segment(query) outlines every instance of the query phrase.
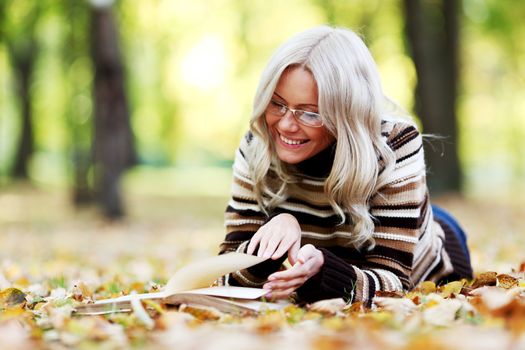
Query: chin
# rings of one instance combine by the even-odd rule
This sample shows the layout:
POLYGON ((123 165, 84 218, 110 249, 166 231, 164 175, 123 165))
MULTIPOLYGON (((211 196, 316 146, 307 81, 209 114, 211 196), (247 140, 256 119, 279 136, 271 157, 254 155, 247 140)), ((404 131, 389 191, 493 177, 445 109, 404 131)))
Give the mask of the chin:
POLYGON ((289 164, 296 164, 301 162, 305 160, 310 157, 304 156, 302 156, 298 154, 290 154, 287 152, 277 151, 277 157, 283 162, 289 164))

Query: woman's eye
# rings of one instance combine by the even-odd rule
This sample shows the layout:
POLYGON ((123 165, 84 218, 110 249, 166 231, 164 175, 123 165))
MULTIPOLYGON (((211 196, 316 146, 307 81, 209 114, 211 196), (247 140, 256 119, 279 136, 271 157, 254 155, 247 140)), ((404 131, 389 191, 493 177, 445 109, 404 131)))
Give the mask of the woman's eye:
POLYGON ((304 120, 305 119, 313 121, 321 119, 320 118, 320 117, 317 113, 309 112, 303 112, 302 116, 304 120))

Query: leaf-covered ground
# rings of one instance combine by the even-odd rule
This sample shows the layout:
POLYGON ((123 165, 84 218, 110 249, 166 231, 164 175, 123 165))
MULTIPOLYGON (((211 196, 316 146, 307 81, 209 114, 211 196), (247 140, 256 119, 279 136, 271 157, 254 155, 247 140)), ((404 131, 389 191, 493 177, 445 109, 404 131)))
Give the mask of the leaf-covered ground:
POLYGON ((173 198, 134 196, 128 197, 130 217, 125 222, 109 223, 100 220, 92 209, 76 211, 68 206, 68 195, 21 187, 0 191, 0 345, 1 349, 31 349, 35 348, 68 349, 166 348, 189 349, 337 349, 344 348, 367 349, 525 349, 525 282, 524 275, 525 225, 522 213, 523 203, 498 200, 468 200, 457 198, 441 198, 438 202, 453 212, 467 228, 474 266, 478 277, 476 281, 455 281, 443 286, 426 283, 406 295, 378 295, 371 309, 358 304, 346 305, 340 300, 327 301, 301 308, 292 305, 279 312, 265 312, 256 317, 235 317, 212 310, 186 308, 182 310, 155 305, 142 305, 151 311, 144 313, 138 308, 135 313, 104 316, 72 316, 75 304, 129 293, 157 291, 177 268, 190 261, 214 254, 223 235, 222 214, 226 199, 210 197, 173 198))

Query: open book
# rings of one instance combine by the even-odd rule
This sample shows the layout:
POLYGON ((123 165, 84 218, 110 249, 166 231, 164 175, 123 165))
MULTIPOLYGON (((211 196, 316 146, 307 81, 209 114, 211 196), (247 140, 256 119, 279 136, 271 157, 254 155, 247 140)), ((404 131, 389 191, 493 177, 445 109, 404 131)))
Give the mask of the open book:
POLYGON ((266 260, 256 256, 239 253, 230 253, 204 259, 190 264, 177 271, 170 279, 162 291, 155 293, 133 294, 115 298, 102 300, 89 304, 85 304, 75 307, 75 314, 82 315, 93 315, 117 312, 125 312, 132 311, 132 304, 134 300, 151 300, 163 304, 177 305, 184 304, 192 306, 202 306, 213 307, 223 312, 244 315, 253 313, 263 310, 279 309, 286 304, 267 302, 261 299, 269 291, 258 288, 253 288, 226 286, 208 287, 218 278, 226 274, 255 265, 266 260))

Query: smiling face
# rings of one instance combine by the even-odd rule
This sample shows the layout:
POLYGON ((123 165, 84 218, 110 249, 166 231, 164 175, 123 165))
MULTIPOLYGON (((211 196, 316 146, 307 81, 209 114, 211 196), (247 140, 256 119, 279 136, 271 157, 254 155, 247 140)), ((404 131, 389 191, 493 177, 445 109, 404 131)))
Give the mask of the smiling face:
MULTIPOLYGON (((312 127, 301 124, 297 121, 289 110, 282 118, 266 111, 266 122, 270 131, 278 158, 285 163, 296 164, 312 157, 325 149, 335 141, 334 136, 330 134, 324 126, 320 127, 312 127)), ((318 93, 316 83, 311 73, 306 69, 299 67, 293 67, 285 70, 279 80, 273 95, 272 99, 293 109, 299 109, 318 113, 318 93)))

